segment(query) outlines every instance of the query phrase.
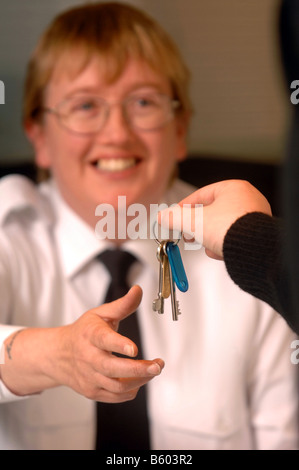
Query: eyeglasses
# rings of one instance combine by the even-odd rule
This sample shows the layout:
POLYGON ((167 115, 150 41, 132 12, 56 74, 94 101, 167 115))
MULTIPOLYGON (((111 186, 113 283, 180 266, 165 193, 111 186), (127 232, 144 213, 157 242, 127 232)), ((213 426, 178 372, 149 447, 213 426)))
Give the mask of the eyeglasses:
POLYGON ((109 116, 111 107, 117 105, 122 105, 123 114, 129 125, 140 130, 153 130, 161 128, 174 117, 175 110, 180 107, 179 101, 171 99, 169 96, 158 93, 145 93, 132 95, 122 102, 112 104, 99 97, 90 95, 79 95, 68 98, 63 101, 54 108, 43 108, 43 112, 48 112, 56 115, 61 125, 67 129, 75 133, 88 135, 96 133, 103 128, 109 116))

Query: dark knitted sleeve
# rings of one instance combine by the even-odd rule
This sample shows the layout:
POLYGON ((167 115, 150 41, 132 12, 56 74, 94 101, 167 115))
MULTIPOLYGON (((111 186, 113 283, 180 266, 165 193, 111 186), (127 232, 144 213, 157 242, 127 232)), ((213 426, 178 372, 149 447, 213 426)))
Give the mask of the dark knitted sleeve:
POLYGON ((243 290, 266 302, 283 316, 294 331, 299 331, 298 321, 292 310, 290 290, 284 252, 285 236, 284 228, 281 220, 258 212, 247 214, 236 221, 230 228, 225 237, 223 249, 224 259, 228 273, 234 282, 243 290))

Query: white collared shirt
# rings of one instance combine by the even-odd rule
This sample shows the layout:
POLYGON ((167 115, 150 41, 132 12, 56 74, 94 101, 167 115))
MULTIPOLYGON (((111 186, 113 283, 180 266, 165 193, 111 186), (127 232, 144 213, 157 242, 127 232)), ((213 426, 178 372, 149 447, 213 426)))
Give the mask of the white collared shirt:
MULTIPOLYGON (((140 263, 130 271, 131 282, 143 287, 143 298, 138 313, 141 325, 145 358, 163 357, 166 365, 160 376, 152 380, 148 386, 148 405, 153 449, 297 449, 298 432, 297 425, 298 390, 296 366, 291 363, 291 342, 295 337, 282 318, 267 305, 240 290, 230 279, 222 262, 212 260, 205 255, 204 250, 190 251, 180 248, 190 287, 186 293, 177 292, 182 314, 177 322, 172 321, 170 300, 165 300, 165 314, 160 315, 152 311, 152 301, 158 294, 158 266, 155 239, 125 242, 124 247, 136 255, 140 263)), ((96 238, 94 230, 83 222, 63 201, 53 183, 47 183, 38 188, 21 176, 9 176, 0 181, 0 290, 1 306, 0 351, 2 342, 14 329, 26 326, 51 327, 71 323, 88 310, 102 303, 110 280, 105 267, 94 259, 108 244, 96 238)), ((22 398, 13 396, 0 381, 0 449, 93 449, 95 433, 95 404, 64 386, 48 390, 38 395, 22 398)), ((164 199, 169 204, 177 202, 193 191, 193 187, 177 181, 164 199)))

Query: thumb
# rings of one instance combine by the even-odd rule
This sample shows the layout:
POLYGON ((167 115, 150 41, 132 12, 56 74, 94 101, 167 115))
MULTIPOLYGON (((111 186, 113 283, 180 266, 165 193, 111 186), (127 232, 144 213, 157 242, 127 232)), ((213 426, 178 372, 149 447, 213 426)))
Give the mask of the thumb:
POLYGON ((122 297, 116 300, 101 306, 103 311, 100 316, 107 321, 114 322, 118 322, 127 317, 131 314, 136 311, 141 302, 142 298, 142 291, 141 286, 135 285, 122 297))
POLYGON ((157 219, 159 224, 163 229, 170 230, 176 230, 180 232, 182 231, 182 219, 183 221, 182 213, 183 215, 182 209, 179 204, 174 206, 170 207, 163 210, 158 213, 157 219))
POLYGON ((195 241, 201 244, 203 236, 203 208, 200 203, 195 206, 185 202, 183 206, 181 203, 177 205, 163 210, 158 213, 158 222, 164 230, 169 230, 176 231, 184 234, 184 238, 185 242, 193 242, 195 241))
POLYGON ((191 219, 191 227, 193 230, 196 225, 196 211, 204 210, 201 207, 211 204, 215 199, 215 195, 218 189, 222 187, 220 183, 213 183, 195 191, 185 198, 180 201, 177 205, 168 208, 158 213, 158 223, 166 229, 168 228, 186 233, 191 233, 189 226, 183 226, 184 220, 191 219))

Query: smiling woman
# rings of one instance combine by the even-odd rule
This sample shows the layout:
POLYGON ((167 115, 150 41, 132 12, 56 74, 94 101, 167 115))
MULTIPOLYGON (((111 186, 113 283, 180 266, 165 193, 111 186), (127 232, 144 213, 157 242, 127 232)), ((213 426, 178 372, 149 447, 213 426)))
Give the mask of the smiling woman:
POLYGON ((58 17, 43 35, 29 62, 25 86, 23 118, 27 135, 35 150, 35 159, 38 167, 50 171, 66 201, 93 228, 97 221, 94 214, 95 207, 104 201, 117 208, 117 198, 119 194, 126 196, 128 205, 138 202, 148 207, 150 203, 158 203, 169 184, 178 162, 187 157, 186 136, 191 108, 189 96, 189 72, 174 42, 151 18, 128 6, 111 3, 98 3, 74 9, 58 17))

